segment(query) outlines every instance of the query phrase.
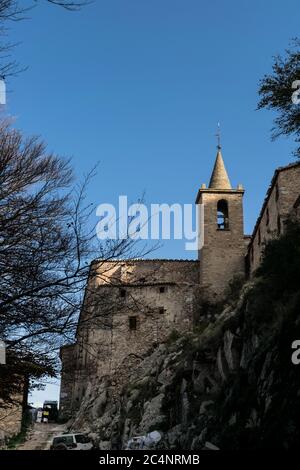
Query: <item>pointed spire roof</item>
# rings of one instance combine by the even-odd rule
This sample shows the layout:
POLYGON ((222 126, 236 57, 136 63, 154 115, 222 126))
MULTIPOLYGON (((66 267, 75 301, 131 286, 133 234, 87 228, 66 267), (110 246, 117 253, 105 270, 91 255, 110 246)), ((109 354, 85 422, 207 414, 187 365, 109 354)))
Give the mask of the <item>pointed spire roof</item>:
POLYGON ((220 146, 218 146, 218 150, 213 170, 210 181, 209 186, 210 189, 232 189, 230 181, 225 167, 222 155, 220 146))

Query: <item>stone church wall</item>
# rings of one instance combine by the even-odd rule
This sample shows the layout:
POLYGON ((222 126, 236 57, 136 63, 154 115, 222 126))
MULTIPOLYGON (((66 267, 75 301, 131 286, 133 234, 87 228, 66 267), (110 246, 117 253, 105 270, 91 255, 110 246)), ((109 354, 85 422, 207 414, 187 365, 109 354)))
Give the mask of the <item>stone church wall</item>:
POLYGON ((200 263, 200 283, 201 287, 206 289, 208 298, 213 301, 222 298, 230 280, 236 275, 245 275, 245 256, 246 252, 245 245, 243 221, 243 190, 214 191, 209 189, 200 191, 201 196, 199 202, 204 205, 204 223, 202 229, 204 233, 204 244, 199 253, 200 263), (217 205, 219 200, 226 200, 228 207, 228 229, 218 229, 217 222, 217 205))
POLYGON ((80 406, 85 396, 93 398, 93 390, 99 381, 107 380, 113 386, 108 388, 117 393, 128 378, 129 371, 136 367, 150 351, 168 339, 172 332, 184 333, 192 330, 194 317, 201 295, 203 300, 219 299, 234 275, 245 275, 245 269, 251 274, 259 265, 264 244, 269 239, 279 235, 284 229, 284 221, 290 213, 299 214, 300 174, 300 163, 276 170, 252 237, 244 237, 243 218, 243 190, 241 186, 236 189, 218 189, 201 187, 196 202, 204 205, 204 244, 199 254, 200 261, 170 260, 142 260, 96 261, 92 263, 84 300, 78 324, 75 344, 62 348, 61 357, 63 363, 60 407, 62 417, 70 417, 80 406), (229 224, 221 230, 217 218, 217 208, 219 199, 227 201, 228 213, 226 217, 229 224))
POLYGON ((63 364, 61 394, 61 416, 67 417, 71 410, 77 410, 87 390, 87 384, 91 384, 100 377, 111 377, 117 373, 119 388, 127 375, 126 370, 139 361, 154 347, 165 341, 173 331, 182 332, 192 329, 195 301, 199 284, 199 261, 163 260, 129 260, 115 262, 97 262, 93 264, 77 332, 77 340, 75 345, 62 348, 61 355, 63 364))
POLYGON ((294 206, 300 194, 300 163, 293 164, 284 168, 276 170, 255 228, 253 237, 249 246, 248 259, 250 274, 254 272, 258 267, 260 263, 263 249, 266 242, 271 239, 280 235, 284 229, 284 222, 291 213, 295 210, 294 206))

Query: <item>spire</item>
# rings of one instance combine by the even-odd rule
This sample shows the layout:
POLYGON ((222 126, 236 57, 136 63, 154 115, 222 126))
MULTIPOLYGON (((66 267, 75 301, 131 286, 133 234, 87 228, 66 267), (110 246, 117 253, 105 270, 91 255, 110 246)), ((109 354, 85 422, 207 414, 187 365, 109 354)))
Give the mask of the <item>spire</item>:
POLYGON ((209 185, 210 190, 211 189, 232 189, 230 182, 224 163, 221 152, 221 148, 219 144, 218 146, 218 150, 215 163, 211 177, 209 185))

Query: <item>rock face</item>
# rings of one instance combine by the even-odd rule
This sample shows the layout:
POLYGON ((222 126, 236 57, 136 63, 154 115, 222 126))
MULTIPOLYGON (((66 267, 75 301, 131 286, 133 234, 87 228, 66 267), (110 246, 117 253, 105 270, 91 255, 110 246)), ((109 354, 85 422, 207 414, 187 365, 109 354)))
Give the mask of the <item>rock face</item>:
POLYGON ((81 407, 73 423, 74 428, 84 427, 90 431, 96 439, 100 449, 122 449, 131 437, 157 430, 164 436, 158 446, 167 449, 204 449, 208 445, 224 449, 253 448, 292 448, 298 446, 300 423, 300 374, 291 361, 291 342, 300 335, 298 314, 300 306, 299 292, 287 299, 284 308, 279 300, 267 309, 263 302, 260 281, 245 284, 239 299, 226 307, 214 323, 200 322, 193 333, 169 340, 149 352, 129 374, 129 379, 118 395, 112 393, 118 377, 104 378, 94 384, 87 391, 81 407))

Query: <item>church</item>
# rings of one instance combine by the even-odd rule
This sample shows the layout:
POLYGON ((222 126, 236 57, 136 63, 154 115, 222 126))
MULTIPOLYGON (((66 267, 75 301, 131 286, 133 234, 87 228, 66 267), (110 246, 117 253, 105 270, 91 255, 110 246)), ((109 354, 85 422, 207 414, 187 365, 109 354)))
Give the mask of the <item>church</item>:
POLYGON ((244 190, 241 184, 232 188, 219 145, 209 185, 202 184, 196 196, 196 205, 202 205, 203 215, 200 226, 203 242, 198 254, 198 260, 148 259, 95 260, 91 265, 83 303, 78 323, 75 343, 61 347, 62 372, 60 398, 60 414, 62 419, 68 419, 78 410, 86 393, 91 393, 94 382, 107 377, 117 396, 126 381, 128 371, 136 367, 149 352, 172 336, 192 331, 199 312, 199 305, 221 301, 231 280, 236 277, 250 277, 260 263, 264 245, 269 239, 279 236, 284 229, 284 222, 291 214, 300 215, 300 162, 276 169, 251 237, 244 234, 243 209, 244 190))

